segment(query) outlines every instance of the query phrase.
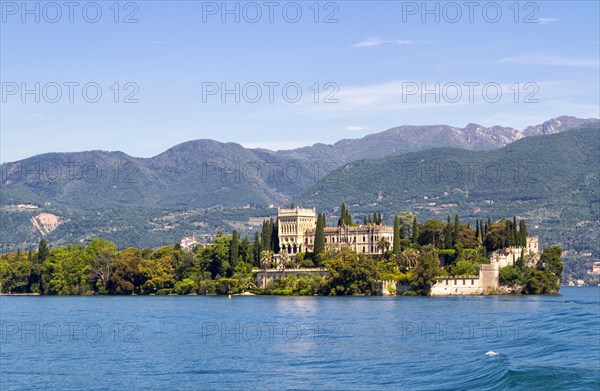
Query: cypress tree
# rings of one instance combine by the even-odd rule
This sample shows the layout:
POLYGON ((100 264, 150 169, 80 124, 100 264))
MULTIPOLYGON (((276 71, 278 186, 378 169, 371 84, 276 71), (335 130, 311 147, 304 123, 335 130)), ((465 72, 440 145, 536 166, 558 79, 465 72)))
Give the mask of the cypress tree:
POLYGON ((367 216, 363 216, 363 225, 367 225, 367 216))
POLYGON ((343 220, 345 212, 345 203, 343 203, 341 209, 340 216, 338 220, 338 226, 342 226, 343 224, 343 220))
POLYGON ((37 258, 37 262, 41 264, 42 263, 44 262, 49 254, 49 250, 48 247, 47 242, 45 239, 41 239, 38 246, 37 258))
POLYGON ((524 247, 526 246, 527 236, 528 236, 526 226, 526 224, 524 220, 520 220, 519 224, 520 224, 519 228, 519 232, 521 239, 521 246, 524 247))
POLYGON ((325 215, 320 213, 317 218, 317 222, 315 236, 314 249, 314 253, 318 255, 319 254, 325 252, 325 215))
POLYGON ((239 235, 237 231, 233 229, 232 238, 229 247, 229 263, 231 268, 234 269, 236 266, 238 262, 239 254, 239 235))
POLYGON ((368 217, 368 224, 370 225, 372 222, 371 215, 369 212, 368 217))
POLYGON ((400 244, 401 234, 400 219, 398 215, 396 215, 394 221, 393 242, 393 253, 396 254, 400 254, 400 244))
POLYGON ((252 263, 253 258, 253 254, 250 251, 250 243, 248 239, 248 236, 246 236, 241 240, 240 245, 240 255, 242 259, 242 262, 248 263, 252 263))
POLYGON ((272 246, 271 245, 271 232, 270 221, 272 220, 264 220, 263 223, 261 234, 261 248, 264 250, 271 250, 272 246))
POLYGON ((411 240, 413 244, 416 244, 418 240, 418 224, 416 215, 413 219, 412 234, 412 240, 411 240))
POLYGON ((460 228, 460 223, 458 214, 455 214, 454 228, 453 237, 453 245, 456 245, 458 241, 459 234, 460 228))
POLYGON ((476 219, 476 222, 475 237, 478 238, 480 233, 479 219, 476 219))
POLYGON ((443 246, 440 246, 440 248, 448 248, 451 246, 452 240, 452 232, 453 232, 451 224, 451 218, 449 214, 447 217, 447 223, 445 228, 445 232, 443 246))
POLYGON ((519 246, 521 245, 521 241, 519 238, 519 236, 517 228, 517 223, 516 216, 513 216, 512 228, 513 232, 512 233, 513 241, 513 245, 515 246, 519 246))
POLYGON ((258 232, 255 232, 253 247, 254 265, 256 266, 260 266, 261 245, 260 236, 258 232))
POLYGON ((271 245, 271 249, 275 254, 279 253, 280 249, 279 246, 278 233, 278 229, 277 222, 275 222, 272 218, 270 223, 271 229, 271 239, 270 237, 271 245))
POLYGON ((49 253, 49 249, 47 243, 45 239, 41 239, 39 243, 36 257, 37 267, 35 268, 36 272, 33 281, 35 284, 39 284, 39 291, 42 296, 45 292, 45 287, 42 275, 42 270, 43 266, 42 265, 48 257, 49 253))

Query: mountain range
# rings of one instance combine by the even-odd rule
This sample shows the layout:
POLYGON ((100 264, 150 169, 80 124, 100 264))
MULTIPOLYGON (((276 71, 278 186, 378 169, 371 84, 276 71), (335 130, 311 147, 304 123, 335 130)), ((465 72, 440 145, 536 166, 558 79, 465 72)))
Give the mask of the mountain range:
MULTIPOLYGON (((43 236, 55 244, 84 242, 97 235, 116 241, 121 246, 155 246, 178 241, 182 236, 190 233, 209 234, 220 228, 228 230, 234 227, 250 233, 259 217, 274 215, 273 207, 287 205, 291 200, 330 211, 344 199, 352 200, 356 213, 379 208, 390 216, 395 208, 411 209, 426 216, 436 214, 414 204, 397 201, 386 203, 392 194, 402 194, 401 200, 438 196, 445 192, 468 191, 471 206, 485 210, 487 200, 496 202, 492 193, 513 190, 496 187, 466 190, 463 183, 441 187, 436 184, 413 184, 409 188, 395 188, 397 164, 430 159, 431 155, 454 156, 464 165, 466 159, 477 161, 485 156, 493 156, 495 160, 483 163, 516 160, 515 154, 528 161, 527 150, 512 150, 512 146, 524 145, 531 149, 539 145, 539 137, 553 139, 554 134, 580 128, 596 129, 600 124, 599 119, 581 119, 563 116, 519 131, 513 128, 496 126, 488 128, 473 124, 460 128, 444 125, 397 127, 358 139, 341 140, 332 145, 318 144, 292 150, 278 151, 245 148, 235 143, 223 143, 211 140, 195 140, 177 145, 152 158, 136 158, 120 152, 95 151, 72 153, 49 153, 2 165, 0 208, 1 225, 0 232, 3 242, 30 248, 43 236), (380 186, 382 193, 373 199, 371 192, 380 186), (364 190, 359 186, 370 183, 376 186, 364 190)), ((540 189, 533 186, 523 199, 537 199, 540 189)), ((569 161, 570 155, 560 155, 560 159, 552 158, 548 163, 569 161)), ((497 212, 515 214, 508 204, 497 212)), ((440 214, 464 209, 450 206, 440 214)), ((574 183, 565 174, 565 187, 574 183)), ((535 153, 545 157, 545 152, 541 150, 535 153)), ((522 207, 517 213, 527 214, 522 207)))

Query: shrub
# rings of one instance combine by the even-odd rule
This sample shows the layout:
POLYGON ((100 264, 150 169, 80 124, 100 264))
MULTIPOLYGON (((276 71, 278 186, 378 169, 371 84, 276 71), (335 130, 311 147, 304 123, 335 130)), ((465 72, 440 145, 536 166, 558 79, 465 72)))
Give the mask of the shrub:
POLYGON ((216 293, 216 281, 207 279, 208 280, 204 280, 200 281, 198 288, 198 294, 203 295, 212 295, 216 293))
POLYGON ((312 260, 308 259, 303 259, 300 263, 300 267, 303 268, 311 268, 315 266, 312 260))
POLYGON ((519 285, 523 283, 523 272, 518 268, 514 266, 507 266, 499 269, 499 279, 501 284, 510 286, 519 285))
POLYGON ((189 294, 193 292, 196 285, 196 284, 193 280, 189 278, 185 278, 184 280, 180 281, 178 281, 175 285, 174 290, 176 293, 181 295, 185 295, 189 294))

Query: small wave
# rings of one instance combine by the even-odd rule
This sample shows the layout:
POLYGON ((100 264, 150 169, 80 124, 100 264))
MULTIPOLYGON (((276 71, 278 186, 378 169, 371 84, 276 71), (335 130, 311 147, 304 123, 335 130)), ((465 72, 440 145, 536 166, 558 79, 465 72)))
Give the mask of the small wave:
POLYGON ((489 351, 484 354, 487 356, 496 356, 502 354, 494 351, 489 351))

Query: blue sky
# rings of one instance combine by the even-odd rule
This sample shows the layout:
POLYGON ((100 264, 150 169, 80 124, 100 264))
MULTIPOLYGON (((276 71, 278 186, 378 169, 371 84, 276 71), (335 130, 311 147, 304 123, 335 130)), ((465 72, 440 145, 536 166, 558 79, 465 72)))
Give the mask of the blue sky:
POLYGON ((428 2, 426 14, 422 2, 378 1, 302 2, 253 2, 229 2, 226 7, 240 12, 226 15, 221 2, 181 1, 168 2, 156 1, 120 2, 117 16, 113 1, 92 3, 79 1, 72 11, 58 2, 58 10, 46 2, 28 2, 29 14, 19 2, 2 2, 0 57, 2 89, 0 161, 10 162, 41 153, 90 150, 119 150, 134 156, 151 157, 180 142, 204 138, 236 142, 246 146, 285 149, 322 142, 331 143, 344 138, 355 138, 404 124, 447 124, 462 127, 471 122, 486 126, 501 125, 521 129, 560 115, 599 117, 600 10, 598 1, 509 2, 476 2, 471 10, 461 2, 428 2), (221 96, 221 87, 233 89, 239 82, 240 93, 221 96), (39 82, 39 93, 22 94, 23 88, 35 91, 39 82), (85 100, 82 87, 88 84, 85 100), (269 101, 269 87, 275 93, 269 101), (256 85, 263 94, 258 99, 256 85), (74 94, 69 102, 69 87, 74 94))

